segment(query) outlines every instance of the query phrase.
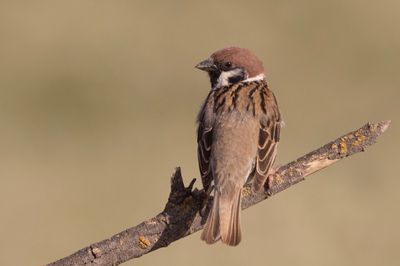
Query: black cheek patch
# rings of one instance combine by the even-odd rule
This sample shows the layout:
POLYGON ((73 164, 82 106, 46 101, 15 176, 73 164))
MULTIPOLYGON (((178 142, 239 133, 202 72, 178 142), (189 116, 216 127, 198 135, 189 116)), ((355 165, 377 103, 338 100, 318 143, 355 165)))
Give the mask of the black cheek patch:
POLYGON ((229 85, 230 84, 234 84, 239 82, 245 79, 245 74, 242 70, 240 73, 237 73, 239 74, 228 78, 229 85))

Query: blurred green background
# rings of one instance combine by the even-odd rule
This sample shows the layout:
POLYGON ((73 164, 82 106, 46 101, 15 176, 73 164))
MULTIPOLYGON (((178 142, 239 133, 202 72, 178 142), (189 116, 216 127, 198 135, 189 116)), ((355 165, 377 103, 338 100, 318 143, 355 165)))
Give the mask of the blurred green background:
POLYGON ((217 49, 232 45, 246 47, 254 51, 264 62, 270 84, 278 99, 286 124, 282 132, 278 161, 283 164, 369 121, 392 119, 392 126, 379 142, 368 150, 313 175, 306 181, 244 212, 243 219, 244 240, 236 249, 219 244, 208 246, 200 241, 198 233, 135 261, 137 265, 398 265, 400 241, 399 145, 400 91, 400 2, 396 1, 217 1, 0 1, 0 211, 0 265, 40 265, 59 259, 95 241, 99 241, 155 215, 163 208, 169 192, 169 177, 175 166, 181 166, 186 181, 198 176, 195 133, 195 116, 209 89, 207 75, 194 69, 194 65, 217 49))

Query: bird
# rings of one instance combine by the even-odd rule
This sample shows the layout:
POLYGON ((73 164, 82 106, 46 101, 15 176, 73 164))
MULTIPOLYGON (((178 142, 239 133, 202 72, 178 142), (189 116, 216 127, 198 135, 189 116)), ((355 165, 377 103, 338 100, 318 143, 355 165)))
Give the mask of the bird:
POLYGON ((215 52, 207 59, 199 63, 194 67, 208 73, 211 85, 211 89, 201 107, 197 117, 197 146, 198 162, 204 191, 213 192, 213 202, 200 237, 209 245, 219 241, 230 246, 237 246, 242 239, 241 228, 241 195, 243 187, 247 182, 252 182, 251 187, 252 191, 257 192, 264 188, 265 183, 273 171, 273 166, 277 152, 277 146, 280 139, 280 131, 282 124, 282 119, 275 96, 268 86, 264 72, 263 63, 249 49, 237 47, 228 47, 215 52))

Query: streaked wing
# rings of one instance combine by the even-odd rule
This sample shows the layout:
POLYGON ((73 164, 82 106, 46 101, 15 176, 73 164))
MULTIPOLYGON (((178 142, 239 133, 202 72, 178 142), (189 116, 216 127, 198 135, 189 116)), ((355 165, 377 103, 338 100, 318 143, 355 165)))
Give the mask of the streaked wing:
POLYGON ((256 158, 255 168, 252 188, 255 191, 259 191, 263 186, 268 176, 269 172, 273 165, 276 157, 277 151, 277 146, 280 137, 281 119, 277 103, 274 96, 271 91, 267 89, 260 93, 264 93, 264 100, 259 104, 263 104, 262 109, 266 110, 264 115, 260 118, 260 124, 258 146, 258 150, 256 158))
POLYGON ((206 127, 202 121, 199 121, 198 130, 197 143, 198 141, 198 160, 201 177, 203 185, 205 191, 207 191, 212 181, 212 175, 210 167, 211 144, 212 144, 212 127, 206 127))

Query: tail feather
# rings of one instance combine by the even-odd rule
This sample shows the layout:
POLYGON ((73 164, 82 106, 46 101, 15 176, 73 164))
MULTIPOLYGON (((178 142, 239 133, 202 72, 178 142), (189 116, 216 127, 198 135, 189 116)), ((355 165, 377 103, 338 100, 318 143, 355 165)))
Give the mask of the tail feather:
POLYGON ((201 239, 203 240, 208 244, 212 244, 216 242, 220 239, 220 228, 219 207, 219 198, 218 194, 220 193, 215 192, 214 195, 213 205, 204 227, 203 231, 201 235, 201 239))
MULTIPOLYGON (((241 226, 240 222, 241 210, 241 189, 235 193, 234 198, 230 199, 231 203, 228 209, 228 213, 220 213, 220 230, 221 238, 222 242, 226 244, 231 246, 235 246, 239 244, 241 240, 241 226)), ((225 201, 224 204, 228 204, 225 201)), ((220 204, 222 203, 220 200, 220 204)))
POLYGON ((241 239, 241 227, 240 223, 241 209, 241 189, 237 191, 231 199, 223 195, 221 196, 219 192, 215 191, 213 205, 202 232, 201 239, 205 241, 208 244, 212 244, 220 240, 224 243, 231 246, 236 246, 240 243, 241 239))

